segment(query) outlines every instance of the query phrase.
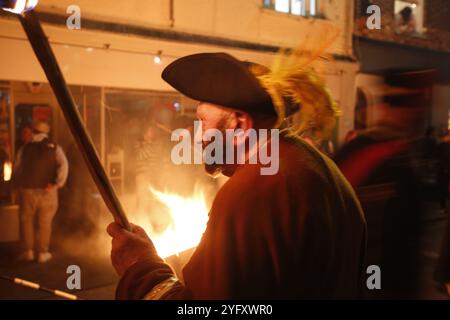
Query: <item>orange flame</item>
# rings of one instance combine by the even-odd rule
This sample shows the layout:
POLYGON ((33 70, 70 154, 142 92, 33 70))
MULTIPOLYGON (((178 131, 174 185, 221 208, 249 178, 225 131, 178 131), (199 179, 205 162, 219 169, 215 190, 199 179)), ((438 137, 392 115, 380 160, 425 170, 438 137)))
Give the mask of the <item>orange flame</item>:
POLYGON ((5 161, 4 164, 3 169, 4 181, 9 181, 11 180, 12 170, 12 165, 10 161, 5 161))
POLYGON ((153 242, 159 255, 163 258, 178 254, 189 249, 196 247, 200 241, 206 227, 208 219, 208 210, 204 192, 197 187, 191 197, 186 198, 176 194, 161 192, 149 187, 149 191, 156 197, 156 199, 166 206, 169 210, 171 221, 169 225, 163 232, 159 233, 151 232, 152 228, 148 220, 143 217, 138 217, 137 223, 147 231, 153 242))

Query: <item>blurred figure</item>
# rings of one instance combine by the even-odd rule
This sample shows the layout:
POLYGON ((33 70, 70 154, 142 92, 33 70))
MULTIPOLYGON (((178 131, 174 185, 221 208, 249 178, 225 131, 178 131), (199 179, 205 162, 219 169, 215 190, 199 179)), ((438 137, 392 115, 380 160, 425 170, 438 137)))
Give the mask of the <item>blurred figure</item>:
POLYGON ((354 139, 358 136, 358 132, 355 130, 349 130, 346 135, 344 139, 344 142, 345 144, 348 143, 354 139))
POLYGON ((435 132, 435 128, 429 126, 425 131, 425 133, 418 146, 418 154, 419 158, 418 167, 418 172, 420 176, 422 191, 425 199, 430 201, 435 202, 438 196, 438 181, 439 177, 438 170, 438 143, 435 132))
POLYGON ((396 31, 400 33, 412 33, 416 32, 416 21, 415 17, 413 13, 413 9, 409 6, 407 6, 401 10, 396 16, 396 31))
POLYGON ((446 231, 443 238, 440 255, 435 273, 435 280, 444 285, 448 295, 450 296, 450 211, 447 207, 450 185, 449 183, 450 179, 450 136, 448 132, 444 137, 438 147, 438 184, 440 204, 440 209, 442 213, 446 213, 448 215, 446 231))
POLYGON ((157 129, 149 125, 145 130, 141 140, 136 146, 136 164, 135 162, 136 178, 137 212, 150 217, 151 224, 155 232, 162 232, 168 225, 170 218, 163 212, 165 211, 155 209, 159 204, 158 200, 153 196, 150 190, 150 187, 159 191, 161 186, 160 179, 162 163, 162 145, 157 133, 158 133, 157 129))
POLYGON ((435 137, 435 128, 433 127, 428 127, 426 130, 423 143, 423 147, 424 157, 428 159, 431 159, 435 157, 436 153, 437 141, 435 137))
POLYGON ((23 126, 19 131, 19 138, 20 139, 16 140, 16 150, 18 150, 24 145, 31 142, 32 141, 33 131, 32 126, 28 125, 23 126))
POLYGON ((49 138, 50 127, 48 123, 42 121, 36 123, 33 129, 33 134, 32 141, 24 146, 18 151, 14 171, 14 183, 19 191, 19 201, 22 232, 25 249, 21 259, 27 261, 33 261, 35 257, 34 253, 35 245, 35 236, 37 236, 37 249, 38 255, 36 260, 40 263, 44 263, 52 258, 49 248, 50 243, 53 219, 58 207, 58 189, 64 185, 68 174, 68 165, 66 157, 60 146, 52 142, 49 138), (35 227, 35 219, 37 219, 36 229, 35 227))
POLYGON ((21 140, 22 144, 26 144, 31 142, 33 137, 33 130, 30 126, 26 126, 22 128, 21 133, 21 140))
POLYGON ((384 111, 374 127, 361 131, 339 150, 335 159, 344 174, 355 189, 366 214, 368 233, 368 244, 366 260, 366 266, 375 265, 380 266, 382 277, 382 290, 366 291, 366 298, 399 299, 417 298, 418 290, 418 266, 421 205, 415 172, 411 164, 423 121, 425 106, 430 102, 427 87, 431 85, 432 71, 393 73, 387 74, 385 80, 387 85, 382 88, 382 103, 377 107, 384 111))
POLYGON ((440 142, 437 146, 437 161, 438 165, 437 176, 439 200, 440 204, 440 209, 442 213, 447 213, 447 201, 449 193, 449 189, 450 171, 450 135, 448 131, 442 138, 440 142))

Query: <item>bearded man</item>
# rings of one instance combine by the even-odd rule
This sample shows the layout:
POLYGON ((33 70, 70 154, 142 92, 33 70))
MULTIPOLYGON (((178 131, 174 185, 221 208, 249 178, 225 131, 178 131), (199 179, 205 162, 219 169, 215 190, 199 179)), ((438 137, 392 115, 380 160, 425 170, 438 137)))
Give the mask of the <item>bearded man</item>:
MULTIPOLYGON (((115 295, 119 299, 353 299, 359 297, 365 242, 365 219, 352 188, 331 160, 287 129, 275 136, 271 135, 245 150, 245 163, 225 160, 232 150, 234 156, 239 143, 236 138, 231 147, 224 145, 223 160, 208 164, 205 169, 211 174, 222 173, 230 178, 216 195, 209 216, 209 221, 200 243, 183 271, 183 282, 179 281, 170 267, 158 255, 150 239, 140 227, 134 225, 131 233, 114 223, 108 226, 108 232, 112 237, 112 263, 121 278, 115 295), (249 160, 259 149, 278 142, 277 171, 272 174, 262 174, 264 166, 260 161, 252 165, 249 160)), ((221 131, 232 130, 271 129, 280 127, 280 120, 297 108, 306 108, 307 99, 300 105, 296 98, 298 90, 286 90, 276 95, 264 85, 261 76, 270 72, 257 64, 240 61, 225 53, 202 53, 181 58, 169 65, 162 74, 163 79, 183 94, 200 102, 197 109, 198 118, 202 121, 203 130, 216 129, 221 131), (287 102, 281 111, 280 101, 287 102)), ((315 80, 305 75, 303 82, 315 87, 315 80)), ((316 121, 314 130, 321 128, 316 121)), ((204 141, 205 148, 212 141, 204 141)))

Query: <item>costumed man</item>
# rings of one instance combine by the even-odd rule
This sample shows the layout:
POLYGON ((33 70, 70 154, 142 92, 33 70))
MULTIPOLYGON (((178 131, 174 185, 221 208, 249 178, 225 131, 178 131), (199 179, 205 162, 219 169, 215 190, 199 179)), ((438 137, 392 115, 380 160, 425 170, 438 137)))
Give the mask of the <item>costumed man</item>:
MULTIPOLYGON (((300 132, 312 132, 307 123, 314 123, 314 132, 325 132, 335 120, 334 102, 319 80, 299 57, 299 51, 292 54, 280 54, 280 59, 271 70, 260 65, 241 61, 225 53, 206 53, 190 55, 176 60, 163 71, 162 78, 183 94, 200 102, 197 109, 198 118, 202 121, 203 130, 216 129, 221 131, 282 128, 287 115, 299 108, 305 117, 305 122, 294 129, 283 129, 279 136, 278 172, 271 175, 261 175, 262 163, 251 164, 248 160, 252 155, 252 147, 245 151, 245 164, 230 164, 225 160, 230 150, 224 146, 223 160, 206 166, 206 171, 211 174, 222 173, 230 178, 218 192, 213 202, 207 227, 199 244, 183 271, 184 282, 179 281, 170 267, 158 256, 154 246, 142 228, 133 225, 133 232, 128 232, 115 223, 108 225, 108 233, 113 237, 111 257, 113 265, 121 278, 116 293, 117 299, 291 299, 314 298, 336 299, 357 298, 359 293, 365 242, 365 220, 360 206, 351 187, 332 161, 313 146, 299 138, 300 132)), ((275 143, 273 134, 263 144, 260 139, 255 148, 260 149, 275 143)), ((203 148, 207 148, 212 141, 203 141, 203 148)))
POLYGON ((58 207, 58 189, 64 186, 68 173, 68 163, 65 155, 61 147, 57 145, 49 139, 48 135, 50 131, 50 125, 43 121, 38 121, 33 128, 33 136, 31 142, 21 147, 17 154, 13 175, 13 184, 18 188, 20 201, 19 205, 21 224, 21 229, 25 250, 20 259, 26 261, 32 261, 36 258, 34 253, 35 245, 35 235, 37 238, 37 260, 40 264, 49 261, 52 257, 49 248, 51 238, 52 222, 58 207))

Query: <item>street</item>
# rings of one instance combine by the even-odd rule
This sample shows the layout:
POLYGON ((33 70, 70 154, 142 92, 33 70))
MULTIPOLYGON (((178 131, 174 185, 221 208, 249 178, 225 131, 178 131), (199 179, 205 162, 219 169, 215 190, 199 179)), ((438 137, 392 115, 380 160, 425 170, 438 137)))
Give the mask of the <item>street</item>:
MULTIPOLYGON (((0 244, 0 275, 19 277, 53 289, 57 289, 74 293, 81 299, 107 300, 114 299, 114 293, 118 278, 110 263, 109 256, 109 247, 103 245, 108 238, 101 236, 94 238, 90 237, 82 241, 78 236, 75 244, 64 238, 64 234, 56 232, 53 242, 54 252, 54 259, 45 264, 31 263, 22 263, 17 261, 19 244, 0 244), (78 265, 81 270, 81 290, 71 291, 67 289, 66 282, 69 276, 66 272, 69 265, 78 265), (68 248, 75 245, 79 248, 70 251, 68 248)), ((433 273, 439 254, 441 239, 446 226, 447 220, 438 209, 437 204, 429 202, 425 205, 426 211, 423 221, 420 256, 421 260, 421 299, 449 299, 446 294, 439 290, 433 278, 433 273)), ((60 299, 47 293, 37 291, 0 280, 0 299, 60 299)))

